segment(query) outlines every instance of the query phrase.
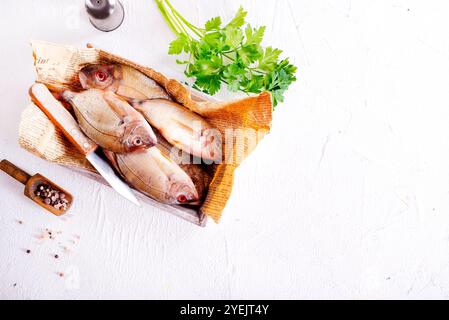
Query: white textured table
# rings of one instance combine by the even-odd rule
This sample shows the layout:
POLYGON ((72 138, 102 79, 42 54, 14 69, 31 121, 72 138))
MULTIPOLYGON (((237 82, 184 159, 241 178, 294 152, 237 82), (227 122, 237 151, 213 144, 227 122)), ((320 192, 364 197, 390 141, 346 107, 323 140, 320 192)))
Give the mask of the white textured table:
POLYGON ((47 214, 22 196, 23 186, 0 173, 0 298, 368 298, 448 298, 449 290, 449 1, 371 0, 187 1, 173 0, 173 4, 196 24, 218 14, 229 19, 241 2, 249 12, 249 21, 255 25, 267 24, 265 43, 282 48, 299 67, 299 81, 290 89, 285 102, 275 111, 272 132, 238 170, 233 194, 220 224, 200 228, 156 209, 140 210, 114 194, 110 189, 61 167, 49 164, 21 150, 17 143, 17 128, 22 108, 28 104, 27 90, 34 78, 29 38, 34 38, 83 46, 88 42, 157 69, 173 77, 182 77, 182 69, 166 54, 171 35, 151 0, 126 0, 126 21, 121 28, 110 34, 95 31, 80 12, 82 1, 10 1, 1 3, 0 94, 0 157, 7 158, 32 173, 40 172, 71 190, 78 199, 69 215, 63 220, 47 214), (47 227, 56 239, 38 239, 47 227))

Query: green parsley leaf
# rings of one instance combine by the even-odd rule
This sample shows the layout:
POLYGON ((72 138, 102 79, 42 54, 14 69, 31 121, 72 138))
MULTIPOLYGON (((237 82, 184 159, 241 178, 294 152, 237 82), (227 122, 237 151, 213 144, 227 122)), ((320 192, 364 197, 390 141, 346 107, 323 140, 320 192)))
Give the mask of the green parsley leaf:
POLYGON ((260 44, 263 38, 266 27, 262 26, 258 28, 252 28, 250 24, 248 24, 245 30, 246 41, 245 43, 246 45, 251 44, 260 44))
POLYGON ((172 54, 171 55, 175 54, 179 54, 183 51, 188 52, 189 50, 189 41, 187 37, 183 34, 180 34, 177 39, 174 40, 170 43, 169 48, 168 54, 172 54))
POLYGON ((208 33, 203 37, 203 41, 208 44, 210 49, 213 50, 220 48, 224 46, 224 42, 222 33, 217 31, 209 33, 208 33))
POLYGON ((264 53, 259 60, 259 64, 258 66, 261 70, 272 71, 274 68, 278 60, 279 56, 282 52, 282 51, 278 49, 274 49, 271 47, 267 47, 264 53))
POLYGON ((214 56, 209 59, 200 59, 195 62, 194 66, 195 70, 194 72, 199 75, 215 75, 221 72, 222 61, 221 60, 218 56, 214 56))
POLYGON ((238 79, 234 79, 234 80, 229 81, 227 87, 230 91, 235 92, 237 92, 240 88, 240 81, 238 79))
POLYGON ((176 63, 179 64, 189 64, 190 62, 186 60, 182 61, 183 60, 176 59, 176 63))
POLYGON ((245 18, 247 14, 247 12, 243 10, 242 6, 240 6, 236 14, 233 19, 229 22, 227 26, 235 27, 238 28, 244 25, 245 21, 245 18))
POLYGON ((221 80, 219 75, 215 75, 203 76, 204 75, 196 77, 195 85, 203 91, 209 94, 213 95, 217 92, 218 92, 221 86, 221 80))
POLYGON ((269 46, 265 48, 261 46, 266 29, 265 25, 254 29, 249 23, 245 26, 245 19, 247 12, 240 7, 232 20, 222 28, 222 21, 220 17, 215 17, 207 21, 203 29, 196 27, 190 23, 175 10, 168 0, 155 0, 164 18, 177 36, 175 40, 170 43, 169 54, 188 54, 186 58, 175 60, 179 64, 184 64, 186 77, 195 79, 192 87, 212 95, 219 91, 223 82, 230 91, 242 91, 246 93, 258 93, 266 91, 271 92, 273 108, 283 101, 285 92, 296 79, 297 68, 287 58, 280 60, 281 50, 269 46))
POLYGON ((221 18, 219 17, 215 17, 209 20, 205 23, 205 30, 208 31, 220 29, 221 23, 221 18))
POLYGON ((245 65, 249 65, 257 60, 261 55, 259 49, 260 48, 256 45, 252 44, 253 45, 246 45, 244 46, 239 50, 237 52, 242 61, 245 65))
POLYGON ((240 29, 233 27, 228 27, 224 30, 226 41, 225 39, 225 44, 232 48, 239 46, 242 41, 243 37, 243 33, 240 29))

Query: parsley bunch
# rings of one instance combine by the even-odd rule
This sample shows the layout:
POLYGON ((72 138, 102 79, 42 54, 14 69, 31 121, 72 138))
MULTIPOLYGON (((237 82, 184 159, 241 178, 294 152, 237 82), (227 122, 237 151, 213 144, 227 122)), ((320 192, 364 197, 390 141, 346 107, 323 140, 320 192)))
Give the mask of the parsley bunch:
POLYGON ((185 51, 189 56, 188 60, 182 61, 176 60, 178 64, 186 64, 185 76, 196 78, 193 87, 209 94, 213 95, 220 90, 222 82, 226 84, 230 91, 242 91, 246 93, 259 93, 265 91, 271 92, 273 101, 273 107, 284 100, 284 93, 292 82, 296 80, 295 73, 297 68, 289 62, 288 58, 280 59, 281 50, 269 46, 265 48, 261 46, 265 30, 265 25, 255 29, 248 23, 244 28, 246 12, 240 7, 233 19, 228 23, 224 25, 220 17, 215 17, 207 21, 203 28, 198 28, 187 21, 171 4, 168 0, 155 0, 160 11, 171 29, 178 37, 170 43, 168 54, 178 55, 185 51))

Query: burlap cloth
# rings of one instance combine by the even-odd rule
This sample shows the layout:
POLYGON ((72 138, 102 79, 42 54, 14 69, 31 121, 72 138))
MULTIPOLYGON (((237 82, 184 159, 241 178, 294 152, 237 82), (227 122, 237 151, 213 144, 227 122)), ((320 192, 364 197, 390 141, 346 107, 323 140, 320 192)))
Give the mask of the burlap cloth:
MULTIPOLYGON (((91 46, 82 48, 39 41, 32 41, 33 56, 35 60, 35 66, 37 77, 36 81, 49 85, 63 86, 72 89, 80 89, 78 78, 78 73, 80 69, 89 64, 108 63, 117 63, 127 65, 135 68, 156 81, 180 104, 204 117, 225 136, 230 137, 229 132, 239 132, 230 139, 223 138, 223 152, 227 159, 224 163, 212 164, 213 179, 210 184, 208 193, 203 204, 198 210, 198 214, 207 216, 218 222, 232 191, 234 172, 243 159, 254 149, 257 144, 270 129, 272 117, 272 108, 270 94, 266 93, 230 102, 219 102, 211 100, 207 96, 193 92, 176 80, 169 79, 160 73, 152 69, 91 46)), ((37 156, 52 162, 92 172, 96 171, 87 161, 70 143, 38 107, 31 103, 23 112, 19 130, 19 142, 22 147, 37 156)))

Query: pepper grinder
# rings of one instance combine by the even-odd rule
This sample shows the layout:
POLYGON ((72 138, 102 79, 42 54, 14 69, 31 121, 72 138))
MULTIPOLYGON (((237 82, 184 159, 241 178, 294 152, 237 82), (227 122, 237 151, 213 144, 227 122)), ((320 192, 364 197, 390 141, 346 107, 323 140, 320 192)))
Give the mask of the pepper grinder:
POLYGON ((86 10, 89 16, 89 20, 94 27, 101 31, 107 32, 112 31, 118 28, 122 23, 124 19, 124 8, 122 4, 119 0, 86 0, 85 3, 86 10))

